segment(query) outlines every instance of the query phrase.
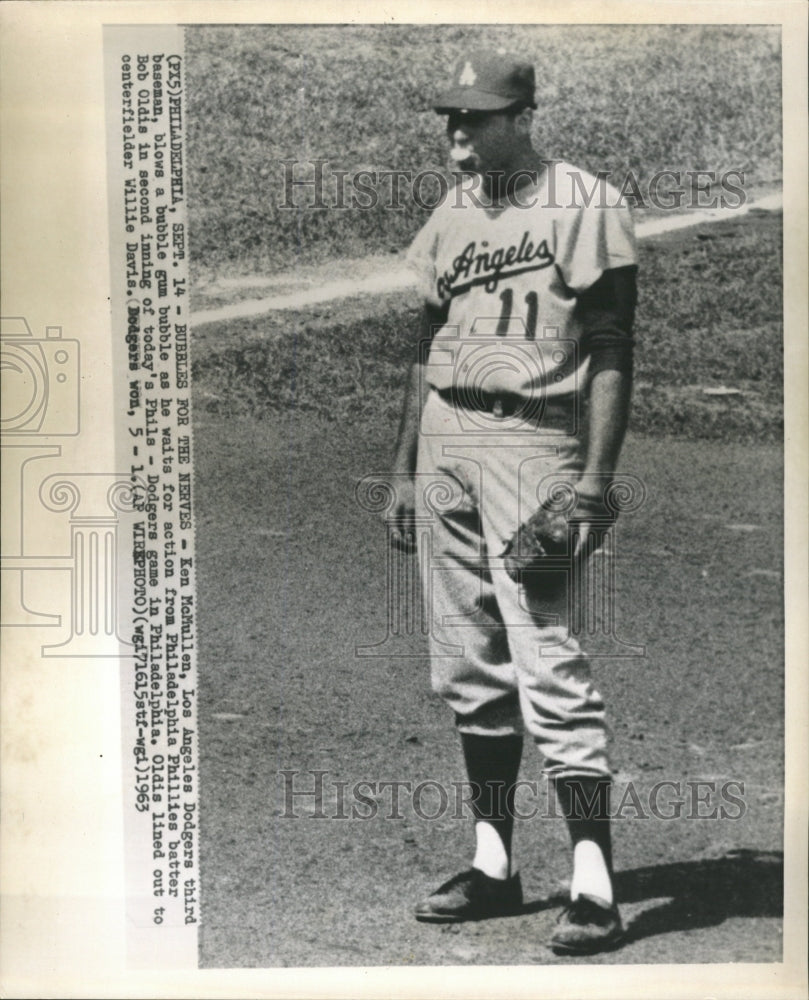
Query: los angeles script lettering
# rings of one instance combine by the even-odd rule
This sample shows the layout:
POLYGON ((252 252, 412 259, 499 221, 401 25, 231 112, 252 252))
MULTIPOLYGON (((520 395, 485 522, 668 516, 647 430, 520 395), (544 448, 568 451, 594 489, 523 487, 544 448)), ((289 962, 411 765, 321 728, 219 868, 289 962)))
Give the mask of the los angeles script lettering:
MULTIPOLYGON (((444 272, 437 280, 437 293, 440 298, 453 297, 476 285, 483 285, 487 292, 495 292, 500 280, 532 270, 538 270, 551 266, 556 259, 544 239, 535 246, 527 230, 523 235, 519 246, 500 247, 492 251, 484 250, 479 251, 476 241, 470 242, 452 262, 452 269, 444 272)), ((481 247, 489 246, 486 241, 481 241, 481 247)))

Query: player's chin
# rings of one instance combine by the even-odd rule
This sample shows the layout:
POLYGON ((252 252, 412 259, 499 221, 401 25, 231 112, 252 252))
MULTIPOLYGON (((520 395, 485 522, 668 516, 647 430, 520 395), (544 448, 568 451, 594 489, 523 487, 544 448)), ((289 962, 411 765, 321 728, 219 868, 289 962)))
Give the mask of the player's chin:
POLYGON ((481 173, 481 167, 480 162, 477 156, 471 155, 461 160, 450 159, 449 164, 449 168, 452 173, 465 175, 481 173))

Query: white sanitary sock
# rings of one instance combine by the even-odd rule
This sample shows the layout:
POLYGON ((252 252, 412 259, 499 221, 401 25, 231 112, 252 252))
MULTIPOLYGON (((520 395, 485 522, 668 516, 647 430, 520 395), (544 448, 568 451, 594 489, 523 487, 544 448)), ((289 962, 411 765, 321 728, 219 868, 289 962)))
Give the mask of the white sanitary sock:
POLYGON ((479 869, 492 878, 505 879, 509 877, 510 871, 510 861, 503 842, 494 826, 486 821, 477 821, 475 825, 476 841, 476 851, 472 867, 479 869))
POLYGON ((596 896, 611 904, 613 900, 613 890, 610 875, 602 852, 599 846, 593 840, 582 840, 576 844, 574 851, 574 870, 571 885, 570 899, 574 900, 582 893, 596 896))

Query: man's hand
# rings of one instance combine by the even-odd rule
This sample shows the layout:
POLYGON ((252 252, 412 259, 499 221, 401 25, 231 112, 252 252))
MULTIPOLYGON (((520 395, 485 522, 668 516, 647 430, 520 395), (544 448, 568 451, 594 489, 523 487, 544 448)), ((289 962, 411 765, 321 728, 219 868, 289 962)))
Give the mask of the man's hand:
POLYGON ((413 480, 411 479, 397 483, 397 498, 393 511, 386 516, 386 521, 391 529, 389 533, 390 542, 396 548, 403 552, 410 553, 416 551, 415 510, 415 489, 413 480))
POLYGON ((579 484, 577 506, 570 516, 570 520, 575 522, 576 537, 572 556, 576 558, 580 555, 586 558, 597 549, 600 535, 596 535, 594 522, 598 523, 599 528, 603 529, 605 523, 613 524, 618 514, 607 508, 604 502, 603 494, 588 494, 583 491, 579 484))

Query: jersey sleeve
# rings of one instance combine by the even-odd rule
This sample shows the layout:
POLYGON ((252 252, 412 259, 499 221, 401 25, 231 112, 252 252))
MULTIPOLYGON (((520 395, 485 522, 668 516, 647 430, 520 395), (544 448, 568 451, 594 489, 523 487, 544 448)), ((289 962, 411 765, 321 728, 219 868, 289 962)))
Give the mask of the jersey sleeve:
POLYGON ((576 295, 594 284, 606 270, 631 266, 636 263, 636 247, 633 219, 627 206, 615 206, 611 200, 609 205, 598 205, 567 207, 561 210, 556 229, 555 262, 565 283, 576 295))
POLYGON ((428 304, 438 307, 443 305, 437 293, 437 282, 436 263, 440 234, 436 213, 434 212, 423 227, 417 233, 406 254, 405 263, 416 276, 419 293, 428 304))

